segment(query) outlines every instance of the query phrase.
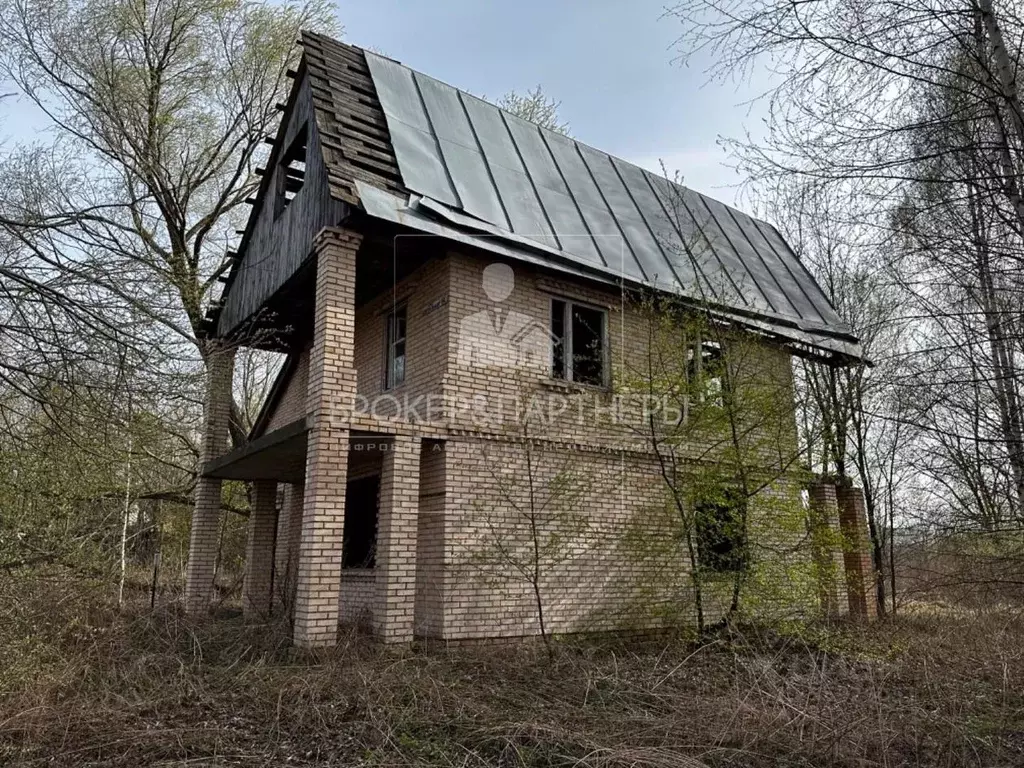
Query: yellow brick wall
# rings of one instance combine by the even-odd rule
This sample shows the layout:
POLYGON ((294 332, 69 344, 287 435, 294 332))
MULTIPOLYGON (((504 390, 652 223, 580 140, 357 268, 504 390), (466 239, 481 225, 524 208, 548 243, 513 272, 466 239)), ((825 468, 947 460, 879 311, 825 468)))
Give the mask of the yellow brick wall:
POLYGON ((314 340, 310 355, 306 413, 311 422, 307 438, 306 473, 295 590, 293 639, 297 646, 306 648, 335 645, 337 636, 341 581, 341 562, 350 439, 351 407, 356 391, 356 375, 353 360, 354 338, 355 268, 361 236, 344 230, 324 229, 313 242, 317 260, 315 293, 314 340))
MULTIPOLYGON (((539 631, 534 585, 521 572, 532 565, 526 451, 514 419, 502 425, 483 423, 466 408, 467 403, 576 393, 580 390, 602 402, 596 389, 563 386, 549 378, 546 364, 530 369, 465 367, 457 361, 460 323, 469 314, 493 307, 482 288, 482 274, 489 261, 452 253, 447 263, 447 372, 441 377, 452 436, 422 454, 417 573, 416 634, 451 639, 515 636, 539 631)), ((537 496, 557 478, 577 477, 578 491, 556 493, 535 516, 546 546, 538 571, 546 628, 552 632, 655 628, 693 619, 686 554, 680 542, 678 516, 668 504, 658 464, 631 427, 612 426, 599 412, 587 414, 580 426, 577 412, 569 412, 545 427, 530 426, 530 434, 548 440, 530 456, 537 496), (557 532, 566 542, 551 547, 557 532)), ((605 308, 608 312, 612 370, 642 361, 643 318, 614 291, 517 267, 515 291, 500 307, 530 315, 547 328, 551 296, 566 297, 605 308)), ((751 528, 761 540, 753 545, 756 557, 784 564, 805 562, 799 519, 777 526, 774 516, 799 508, 796 486, 779 481, 752 504, 751 528)), ((791 388, 791 365, 785 352, 766 346, 755 351, 766 377, 791 388)), ((731 582, 727 576, 705 586, 705 612, 708 622, 722 616, 729 604, 731 582)), ((800 585, 786 585, 769 596, 768 606, 786 602, 800 585)), ((783 425, 779 440, 788 452, 796 443, 795 424, 783 425)), ((790 576, 784 567, 777 567, 773 589, 790 576)), ((409 315, 409 336, 415 334, 415 316, 409 315)), ((436 288, 424 300, 438 301, 436 288)), ((694 446, 694 455, 704 452, 704 446, 694 446)))
MULTIPOLYGON (((531 425, 531 434, 561 440, 628 448, 642 447, 644 430, 636 424, 613 423, 610 409, 614 406, 613 390, 623 408, 636 417, 635 402, 624 398, 620 390, 626 382, 636 381, 647 367, 648 320, 645 311, 637 308, 619 289, 515 266, 515 287, 509 298, 497 305, 488 300, 482 287, 483 271, 491 261, 455 253, 449 256, 449 324, 448 369, 445 392, 449 404, 448 423, 462 429, 519 433, 513 414, 513 403, 538 402, 545 414, 557 413, 555 418, 546 417, 531 425), (501 312, 514 311, 531 317, 544 329, 549 328, 551 298, 565 298, 600 308, 607 312, 610 381, 608 390, 551 379, 548 363, 528 368, 501 366, 483 367, 460 365, 456 358, 462 319, 478 311, 499 308, 501 312), (480 403, 486 403, 488 417, 480 418, 480 403), (567 404, 566 410, 558 415, 559 403, 567 404)), ((776 346, 744 343, 742 364, 745 370, 753 370, 780 391, 792 393, 792 368, 789 354, 776 346)), ((782 423, 778 440, 782 453, 793 455, 797 442, 795 420, 791 418, 782 423)), ((694 445, 691 452, 695 458, 707 452, 706 444, 694 445)))
POLYGON ((364 629, 368 629, 373 626, 375 611, 375 588, 376 578, 374 570, 366 569, 343 569, 341 573, 341 585, 339 607, 339 619, 342 624, 354 626, 364 629))
POLYGON ((425 264, 390 290, 386 291, 358 309, 356 313, 355 348, 355 363, 358 374, 358 394, 376 405, 376 416, 389 417, 395 413, 393 398, 403 405, 407 399, 414 401, 417 396, 441 392, 446 365, 446 351, 448 344, 448 263, 444 260, 434 260, 425 264), (405 306, 407 315, 406 376, 404 383, 388 392, 383 392, 385 359, 386 319, 395 305, 405 306))
POLYGON ((445 548, 447 480, 447 458, 444 441, 428 440, 423 443, 420 459, 419 507, 417 530, 416 590, 415 599, 415 632, 416 636, 441 637, 443 633, 445 548))
POLYGON ((539 449, 508 443, 452 440, 447 445, 446 560, 444 635, 448 639, 533 634, 540 630, 532 575, 536 572, 547 629, 551 632, 572 632, 622 628, 643 629, 662 625, 666 608, 675 607, 686 573, 678 548, 662 548, 661 543, 673 537, 674 521, 664 512, 663 494, 652 464, 623 456, 539 449), (653 542, 660 551, 654 556, 648 544, 653 542), (535 541, 541 554, 535 557, 535 541))
POLYGON ((308 384, 310 345, 299 353, 299 359, 272 414, 269 418, 265 432, 271 432, 305 416, 308 384))
MULTIPOLYGON (((505 398, 509 403, 534 395, 587 393, 598 405, 611 394, 551 381, 546 363, 525 369, 463 367, 457 359, 460 322, 469 314, 493 307, 480 283, 487 260, 453 253, 446 259, 429 262, 404 281, 356 310, 353 335, 357 391, 367 404, 382 394, 386 314, 396 299, 408 308, 406 381, 375 406, 376 416, 389 417, 395 405, 432 393, 447 402, 447 439, 424 440, 419 458, 414 576, 406 576, 402 563, 395 565, 399 588, 383 587, 377 573, 341 574, 339 617, 342 621, 374 625, 382 621, 380 601, 402 592, 403 579, 415 578, 413 630, 417 636, 463 639, 536 634, 538 621, 533 585, 521 573, 531 562, 531 508, 544 546, 538 581, 549 632, 655 628, 691 620, 693 611, 685 550, 680 541, 678 516, 667 502, 659 465, 632 428, 610 424, 606 415, 588 413, 579 425, 577 412, 567 412, 546 427, 529 432, 540 441, 529 452, 533 473, 526 470, 527 449, 511 413, 507 425, 483 424, 464 408, 467 403, 505 398), (532 478, 536 496, 552 495, 543 511, 530 506, 528 487, 532 478), (557 479, 564 491, 550 494, 557 479)), ((613 288, 595 287, 575 279, 551 277, 517 266, 515 290, 503 306, 531 316, 547 329, 551 296, 562 296, 603 307, 608 311, 612 371, 643 359, 643 320, 613 288)), ((797 519, 781 527, 773 522, 780 509, 798 509, 795 485, 781 481, 763 493, 752 511, 751 530, 757 532, 756 557, 785 565, 807 559, 797 519)), ((764 377, 791 387, 790 361, 786 353, 766 345, 762 348, 764 377)), ((706 620, 714 621, 728 606, 729 584, 724 580, 705 589, 706 620)), ((772 604, 795 603, 802 585, 783 585, 776 579, 772 604)), ((796 444, 794 424, 782 428, 777 438, 784 454, 796 444)), ((396 469, 396 482, 414 471, 404 464, 396 469)), ((706 446, 693 445, 694 456, 703 452, 706 446)))

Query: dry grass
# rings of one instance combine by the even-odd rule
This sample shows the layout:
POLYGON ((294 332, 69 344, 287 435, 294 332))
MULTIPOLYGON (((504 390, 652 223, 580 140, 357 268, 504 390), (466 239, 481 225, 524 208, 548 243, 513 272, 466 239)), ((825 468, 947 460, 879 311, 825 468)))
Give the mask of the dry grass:
POLYGON ((247 630, 236 617, 195 623, 172 610, 119 616, 83 586, 36 579, 9 584, 0 596, 0 763, 13 765, 218 766, 436 765, 441 766, 773 766, 1024 765, 1024 620, 1004 614, 978 616, 918 615, 865 630, 809 628, 784 632, 752 629, 721 635, 701 646, 681 640, 644 644, 615 641, 561 641, 551 662, 537 645, 390 651, 352 634, 334 652, 317 657, 297 656, 272 629, 247 630))

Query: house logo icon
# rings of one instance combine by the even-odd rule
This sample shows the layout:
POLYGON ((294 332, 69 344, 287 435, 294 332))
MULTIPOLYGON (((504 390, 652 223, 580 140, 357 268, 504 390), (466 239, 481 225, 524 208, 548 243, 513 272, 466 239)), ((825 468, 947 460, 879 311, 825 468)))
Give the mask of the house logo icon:
POLYGON ((499 368, 548 367, 554 338, 548 329, 533 317, 505 306, 516 285, 513 269, 504 263, 492 263, 483 270, 482 288, 492 306, 466 316, 460 321, 457 351, 457 362, 461 367, 499 368))

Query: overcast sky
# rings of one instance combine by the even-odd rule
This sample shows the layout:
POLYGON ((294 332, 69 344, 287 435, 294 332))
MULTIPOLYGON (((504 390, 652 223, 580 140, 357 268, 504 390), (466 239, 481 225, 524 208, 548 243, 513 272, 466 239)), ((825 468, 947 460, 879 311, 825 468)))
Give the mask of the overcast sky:
MULTIPOLYGON (((549 95, 561 101, 560 113, 577 139, 655 171, 663 160, 670 172, 680 171, 687 185, 730 203, 735 202, 737 175, 723 164, 727 158, 716 142, 720 135, 736 137, 759 128, 759 115, 744 104, 755 91, 746 85, 706 84, 705 61, 686 68, 675 62, 674 42, 681 32, 678 20, 663 16, 666 0, 520 0, 516 2, 485 0, 338 0, 338 15, 348 42, 372 48, 447 83, 494 100, 512 88, 522 92, 540 83, 549 95)), ((8 100, 2 108, 4 123, 1 138, 9 142, 38 140, 41 122, 22 100, 8 100)))
POLYGON ((538 84, 561 103, 560 113, 577 139, 658 172, 661 159, 671 172, 680 171, 687 185, 733 203, 738 176, 722 164, 726 157, 716 140, 721 135, 741 137, 746 127, 755 132, 761 120, 744 104, 755 91, 747 86, 708 84, 702 65, 680 66, 673 44, 681 30, 678 20, 663 16, 666 0, 521 0, 512 3, 489 0, 376 0, 339 0, 339 15, 348 42, 375 48, 409 66, 463 89, 495 99, 512 88, 522 92, 538 84))

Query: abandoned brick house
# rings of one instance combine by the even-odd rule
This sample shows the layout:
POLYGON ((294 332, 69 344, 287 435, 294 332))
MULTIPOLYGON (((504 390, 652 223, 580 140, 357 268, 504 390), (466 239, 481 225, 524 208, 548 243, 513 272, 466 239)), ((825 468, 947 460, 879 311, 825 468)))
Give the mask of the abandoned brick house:
MULTIPOLYGON (((598 405, 612 393, 616 368, 639 344, 626 291, 685 293, 690 281, 701 281, 716 318, 758 340, 764 373, 792 386, 792 354, 811 355, 840 366, 858 358, 861 350, 816 283, 774 228, 684 187, 515 116, 389 59, 312 33, 302 35, 303 56, 224 293, 208 317, 211 349, 202 472, 196 491, 185 603, 202 611, 212 598, 223 480, 253 482, 243 589, 243 610, 253 618, 288 613, 296 645, 333 645, 340 624, 363 625, 388 642, 522 636, 539 631, 531 581, 514 578, 523 564, 508 560, 509 579, 483 555, 510 528, 518 506, 505 492, 501 479, 523 480, 525 437, 513 427, 480 414, 523 392, 590 395, 598 405), (235 348, 246 345, 288 355, 247 442, 227 450, 235 348), (668 242, 685 243, 697 232, 709 246, 701 262, 681 258, 668 242)), ((604 422, 587 425, 564 417, 533 442, 531 470, 550 478, 560 460, 571 454, 586 481, 576 501, 588 540, 550 563, 542 576, 547 630, 554 632, 657 627, 672 619, 659 607, 685 593, 685 566, 675 560, 659 569, 622 551, 623 531, 664 502, 664 489, 651 452, 627 443, 604 422)), ((856 490, 819 483, 809 488, 809 508, 855 542, 863 536, 863 509, 856 490)), ((871 613, 864 583, 869 566, 857 546, 826 555, 846 568, 850 612, 871 613)), ((764 492, 801 499, 801 488, 782 480, 764 492)), ((796 445, 795 419, 779 439, 796 445)), ((652 515, 649 537, 672 535, 658 529, 652 515)))

